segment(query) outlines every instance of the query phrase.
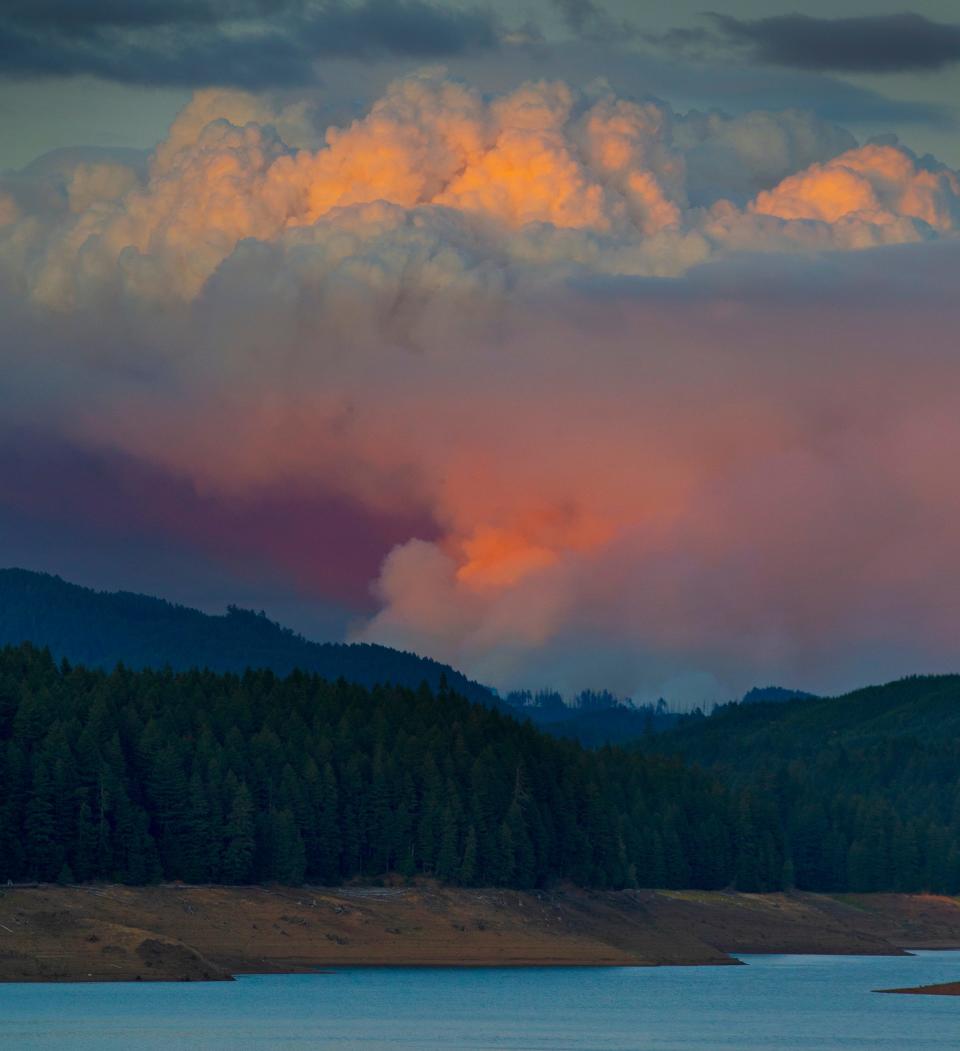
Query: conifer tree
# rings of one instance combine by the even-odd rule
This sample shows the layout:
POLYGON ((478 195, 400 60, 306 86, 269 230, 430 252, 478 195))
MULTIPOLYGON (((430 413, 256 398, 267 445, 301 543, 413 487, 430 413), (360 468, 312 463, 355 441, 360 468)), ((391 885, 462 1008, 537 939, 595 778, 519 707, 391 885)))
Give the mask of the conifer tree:
POLYGON ((233 797, 225 830, 225 846, 221 874, 224 882, 234 884, 248 883, 252 878, 254 865, 255 833, 254 808, 250 793, 245 784, 240 784, 233 797))

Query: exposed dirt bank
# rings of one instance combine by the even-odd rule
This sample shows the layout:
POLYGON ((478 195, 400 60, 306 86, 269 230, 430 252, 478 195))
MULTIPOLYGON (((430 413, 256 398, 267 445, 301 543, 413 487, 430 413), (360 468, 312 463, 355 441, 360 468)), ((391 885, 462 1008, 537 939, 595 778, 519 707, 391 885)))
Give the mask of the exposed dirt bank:
POLYGON ((960 996, 960 982, 954 982, 950 983, 938 984, 917 987, 882 990, 878 990, 878 992, 887 993, 923 995, 960 996))
POLYGON ((930 896, 852 895, 839 897, 805 894, 750 895, 694 892, 589 892, 568 888, 547 893, 448 888, 425 883, 414 887, 288 888, 166 886, 139 888, 111 886, 0 888, 0 980, 224 980, 237 973, 284 972, 353 965, 629 965, 733 963, 730 953, 804 953, 901 954, 905 948, 960 948, 960 900, 930 896))

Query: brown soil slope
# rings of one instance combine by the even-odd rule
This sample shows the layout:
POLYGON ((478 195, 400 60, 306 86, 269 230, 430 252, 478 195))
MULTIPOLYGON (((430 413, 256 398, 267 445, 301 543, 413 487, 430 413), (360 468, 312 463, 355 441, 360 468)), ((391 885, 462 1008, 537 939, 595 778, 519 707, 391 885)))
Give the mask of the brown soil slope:
POLYGON ((0 980, 195 980, 225 978, 234 973, 291 971, 347 965, 630 965, 731 963, 730 952, 789 952, 897 954, 905 947, 960 947, 960 901, 927 896, 746 895, 692 892, 588 892, 569 888, 551 893, 457 889, 421 884, 411 887, 325 888, 49 886, 0 889, 0 980))
POLYGON ((897 989, 881 990, 877 992, 888 993, 923 995, 960 996, 960 982, 948 983, 897 989))

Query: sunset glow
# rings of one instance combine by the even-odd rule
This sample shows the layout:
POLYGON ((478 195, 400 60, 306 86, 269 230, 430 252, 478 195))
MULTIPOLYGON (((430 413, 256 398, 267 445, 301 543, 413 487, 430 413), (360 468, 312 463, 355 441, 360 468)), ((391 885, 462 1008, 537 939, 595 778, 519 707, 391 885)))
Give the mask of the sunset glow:
MULTIPOLYGON (((541 682, 570 690, 599 683, 638 696, 732 691, 769 677, 831 688, 849 684, 878 653, 892 672, 946 660, 957 608, 957 540, 948 525, 960 497, 950 450, 960 438, 960 369, 953 346, 960 184, 955 170, 890 138, 860 144, 836 124, 799 110, 710 115, 619 95, 608 85, 536 78, 494 93, 432 67, 399 76, 356 118, 318 127, 309 98, 200 88, 141 166, 111 155, 68 163, 55 183, 8 177, 0 186, 0 270, 4 291, 5 433, 61 451, 40 458, 56 488, 59 462, 83 461, 110 515, 73 507, 96 535, 140 535, 148 494, 160 492, 148 535, 295 588, 302 602, 342 603, 347 637, 386 642, 441 658, 498 687, 541 682), (602 636, 602 659, 583 662, 580 641, 602 636)), ((20 515, 52 512, 11 492, 4 501, 20 515)))

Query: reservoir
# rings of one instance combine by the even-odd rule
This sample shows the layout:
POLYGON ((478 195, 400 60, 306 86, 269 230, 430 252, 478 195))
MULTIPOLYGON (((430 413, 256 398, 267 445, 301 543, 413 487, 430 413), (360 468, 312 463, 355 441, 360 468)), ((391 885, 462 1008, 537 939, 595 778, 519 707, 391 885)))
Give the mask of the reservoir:
POLYGON ((346 969, 328 974, 245 976, 232 983, 0 984, 0 1048, 21 1051, 173 1051, 273 1051, 303 1049, 342 1051, 763 1051, 955 1051, 960 1039, 960 997, 879 995, 871 990, 960 980, 960 952, 921 952, 909 957, 745 956, 747 966, 634 968, 346 969))

